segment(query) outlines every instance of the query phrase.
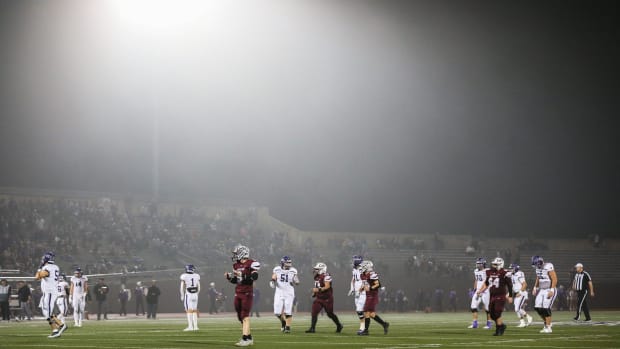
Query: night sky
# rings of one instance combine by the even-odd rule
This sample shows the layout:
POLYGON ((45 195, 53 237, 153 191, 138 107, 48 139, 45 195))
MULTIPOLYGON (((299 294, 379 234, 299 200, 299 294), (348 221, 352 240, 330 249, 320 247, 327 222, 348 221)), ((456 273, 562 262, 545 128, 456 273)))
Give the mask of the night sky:
POLYGON ((101 191, 148 195, 152 192, 153 130, 158 119, 159 187, 161 196, 246 199, 269 207, 274 217, 305 230, 425 233, 455 233, 534 236, 541 234, 584 236, 589 234, 618 235, 620 224, 620 15, 614 1, 207 1, 153 1, 153 7, 124 6, 135 1, 2 1, 0 7, 0 186, 101 191))

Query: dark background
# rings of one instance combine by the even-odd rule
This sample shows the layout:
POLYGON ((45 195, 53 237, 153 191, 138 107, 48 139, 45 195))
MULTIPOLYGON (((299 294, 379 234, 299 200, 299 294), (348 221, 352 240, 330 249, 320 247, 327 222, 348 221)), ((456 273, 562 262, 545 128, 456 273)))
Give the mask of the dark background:
POLYGON ((523 233, 561 236, 616 235, 620 217, 618 141, 620 101, 620 36, 618 11, 615 1, 401 1, 209 2, 201 8, 125 8, 116 1, 89 2, 64 0, 52 2, 30 1, 0 1, 0 186, 8 186, 152 194, 153 149, 158 150, 159 195, 249 200, 270 207, 272 215, 306 230, 474 233, 509 235, 523 233))

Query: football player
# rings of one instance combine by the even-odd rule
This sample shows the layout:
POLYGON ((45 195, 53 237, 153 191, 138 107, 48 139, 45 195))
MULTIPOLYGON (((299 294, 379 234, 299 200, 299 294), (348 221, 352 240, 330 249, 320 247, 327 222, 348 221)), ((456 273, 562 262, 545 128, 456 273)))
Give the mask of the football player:
POLYGON ((557 296, 557 291, 556 287, 557 283, 557 276, 552 263, 545 262, 543 258, 539 256, 532 256, 532 265, 536 271, 536 279, 532 293, 536 297, 535 302, 535 309, 544 322, 544 326, 540 333, 552 333, 552 313, 551 311, 553 303, 557 296))
POLYGON ((490 329, 492 324, 489 312, 489 294, 488 290, 478 295, 478 291, 482 286, 486 278, 486 271, 489 269, 486 267, 487 261, 481 257, 476 260, 476 268, 474 272, 474 292, 472 296, 471 309, 473 319, 472 324, 467 328, 478 328, 478 309, 481 302, 482 302, 487 317, 484 329, 490 329))
POLYGON ((53 332, 47 338, 58 338, 66 330, 67 325, 60 322, 60 321, 53 313, 54 306, 56 302, 58 290, 58 281, 60 274, 58 266, 54 264, 55 254, 52 252, 48 252, 43 255, 40 266, 35 275, 36 279, 41 281, 41 289, 43 293, 40 303, 43 315, 47 320, 53 332))
POLYGON ((235 291, 234 305, 238 319, 242 325, 242 338, 234 345, 239 346, 248 346, 253 345, 253 339, 251 334, 250 317, 250 312, 252 308, 253 298, 253 284, 258 278, 258 272, 260 269, 260 263, 250 258, 250 251, 248 247, 242 245, 238 245, 232 250, 233 271, 224 273, 226 278, 231 283, 236 284, 235 291))
POLYGON ((72 304, 74 311, 73 315, 74 319, 74 325, 77 327, 82 327, 82 323, 84 315, 86 302, 86 294, 88 294, 88 278, 82 274, 82 270, 80 268, 76 268, 73 275, 70 280, 70 284, 69 299, 72 304))
POLYGON ((181 301, 183 302, 187 317, 188 327, 183 330, 185 331, 198 331, 198 295, 200 291, 200 276, 197 272, 196 274, 194 265, 189 264, 185 266, 185 272, 180 277, 180 287, 181 301))
POLYGON ((525 304, 528 299, 527 285, 523 271, 520 270, 520 266, 514 263, 509 266, 509 267, 513 288, 513 293, 514 295, 513 300, 514 306, 514 310, 520 320, 520 324, 516 327, 520 327, 520 328, 529 326, 532 322, 532 318, 525 310, 525 304))
POLYGON ((358 255, 352 256, 352 276, 350 289, 348 295, 350 296, 355 295, 355 310, 358 316, 360 322, 360 326, 359 331, 363 331, 365 328, 364 312, 363 310, 366 299, 366 293, 363 288, 362 285, 360 266, 363 261, 363 257, 358 255))
POLYGON ((274 301, 274 313, 281 323, 281 330, 285 333, 290 333, 291 329, 290 327, 292 322, 293 304, 295 297, 295 288, 293 287, 299 284, 298 274, 296 268, 292 267, 292 259, 288 256, 283 256, 280 262, 280 265, 275 267, 273 270, 272 277, 269 283, 271 288, 275 288, 274 301))
POLYGON ((381 284, 379 280, 378 274, 373 271, 373 263, 370 261, 363 261, 360 266, 360 270, 362 273, 361 277, 362 281, 362 287, 360 290, 365 292, 366 298, 363 310, 364 312, 364 329, 357 332, 358 335, 369 335, 370 318, 381 324, 384 330, 384 334, 388 334, 389 323, 381 319, 376 313, 376 306, 379 301, 379 289, 381 288, 381 284))
POLYGON ((477 291, 477 295, 479 296, 488 289, 490 294, 489 311, 491 318, 496 323, 496 328, 494 336, 502 336, 507 326, 503 323, 502 314, 507 299, 509 303, 512 302, 513 290, 512 280, 504 268, 504 260, 498 256, 491 262, 491 269, 487 270, 485 280, 481 288, 477 291), (509 297, 505 298, 507 293, 509 293, 509 297))
POLYGON ((70 289, 69 285, 66 280, 66 275, 62 272, 59 277, 57 288, 58 291, 57 296, 56 305, 58 309, 58 313, 57 317, 59 321, 63 324, 65 324, 65 318, 68 312, 68 298, 70 293, 70 289))
POLYGON ((312 297, 314 297, 311 313, 311 327, 304 332, 309 333, 315 333, 317 320, 318 320, 318 315, 323 308, 328 316, 336 325, 336 333, 340 333, 342 331, 343 327, 337 316, 333 311, 333 298, 332 277, 327 271, 327 267, 325 263, 318 262, 313 268, 314 276, 314 288, 312 288, 312 297))

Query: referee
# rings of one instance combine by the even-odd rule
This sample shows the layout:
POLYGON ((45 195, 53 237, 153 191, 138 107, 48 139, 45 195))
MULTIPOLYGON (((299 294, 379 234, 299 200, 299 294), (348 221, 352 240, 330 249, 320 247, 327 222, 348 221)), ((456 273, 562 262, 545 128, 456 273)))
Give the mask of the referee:
POLYGON ((573 288, 577 293, 578 297, 577 304, 577 312, 576 316, 573 320, 577 321, 581 320, 581 311, 585 316, 585 321, 591 321, 591 320, 587 298, 588 294, 592 297, 594 297, 594 290, 592 280, 588 272, 584 271, 583 264, 577 263, 575 266, 575 270, 576 272, 573 283, 573 288))

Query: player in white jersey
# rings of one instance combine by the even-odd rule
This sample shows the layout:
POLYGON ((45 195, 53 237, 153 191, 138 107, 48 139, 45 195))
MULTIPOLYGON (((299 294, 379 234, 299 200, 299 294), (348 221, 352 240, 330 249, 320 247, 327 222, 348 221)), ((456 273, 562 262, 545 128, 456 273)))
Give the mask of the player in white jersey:
POLYGON ((68 312, 69 305, 68 303, 69 291, 70 287, 66 280, 66 276, 64 273, 60 273, 57 289, 58 291, 57 296, 56 305, 58 309, 58 313, 57 317, 63 325, 65 323, 65 318, 68 312))
POLYGON ((471 302, 471 310, 473 319, 472 324, 467 327, 470 328, 478 328, 478 309, 481 302, 482 302, 487 318, 486 325, 482 328, 487 329, 492 328, 492 324, 489 312, 489 306, 490 298, 489 289, 485 287, 484 291, 479 296, 477 291, 481 289, 487 277, 486 273, 488 269, 486 266, 487 260, 481 257, 476 260, 476 268, 474 271, 474 291, 471 302))
POLYGON ((273 270, 272 277, 270 283, 270 288, 275 288, 274 301, 274 313, 281 323, 281 331, 285 333, 290 333, 292 320, 293 309, 293 305, 295 297, 295 286, 299 284, 298 272, 292 265, 292 259, 288 256, 283 256, 280 262, 280 266, 276 266, 273 270))
POLYGON ((544 321, 544 326, 540 333, 552 333, 552 315, 551 311, 554 300, 557 298, 557 291, 556 287, 557 283, 557 276, 553 264, 544 262, 543 258, 539 256, 532 256, 532 265, 536 270, 536 281, 532 292, 535 297, 535 309, 544 321))
POLYGON ((43 293, 40 303, 43 315, 47 320, 52 330, 52 334, 47 337, 49 338, 58 338, 67 327, 66 324, 62 324, 53 313, 54 306, 58 295, 58 281, 60 274, 59 268, 54 262, 55 256, 53 252, 46 252, 42 258, 40 266, 35 275, 36 279, 41 281, 41 289, 43 293))
POLYGON ((187 317, 188 327, 183 330, 185 331, 198 331, 198 324, 197 320, 198 316, 198 295, 200 291, 200 275, 196 273, 194 265, 190 264, 185 266, 185 273, 180 276, 181 283, 180 284, 181 301, 183 302, 187 317))
POLYGON ((520 324, 516 327, 525 327, 529 326, 532 322, 532 317, 524 310, 527 299, 528 301, 527 285, 523 271, 520 270, 520 266, 514 263, 509 266, 510 276, 512 281, 513 289, 513 297, 514 309, 516 314, 520 320, 520 324))
POLYGON ((76 268, 73 275, 70 280, 70 284, 69 299, 72 305, 73 309, 74 325, 77 327, 82 327, 82 323, 85 311, 86 299, 86 295, 88 292, 88 278, 82 274, 81 268, 76 268))
POLYGON ((362 279, 361 263, 363 262, 363 257, 359 255, 352 256, 352 276, 350 288, 348 295, 355 297, 355 310, 358 316, 360 322, 360 326, 359 330, 362 331, 365 329, 364 305, 366 301, 366 293, 362 287, 363 282, 362 279))

